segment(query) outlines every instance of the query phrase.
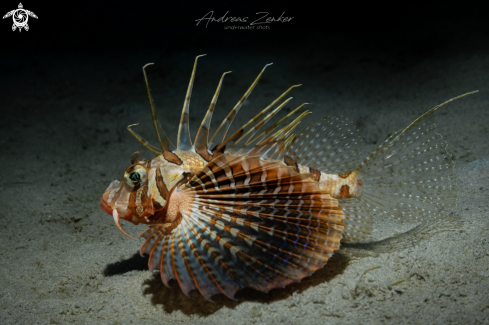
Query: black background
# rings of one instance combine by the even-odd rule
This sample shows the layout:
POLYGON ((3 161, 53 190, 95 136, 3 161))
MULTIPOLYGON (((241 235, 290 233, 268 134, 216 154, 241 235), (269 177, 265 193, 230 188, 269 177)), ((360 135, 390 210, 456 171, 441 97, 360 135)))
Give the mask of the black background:
MULTIPOLYGON (((447 47, 465 49, 469 46, 486 47, 489 28, 485 4, 459 1, 426 3, 407 1, 398 2, 342 1, 307 2, 303 1, 277 3, 253 1, 219 3, 214 1, 103 1, 47 2, 23 2, 24 8, 33 11, 40 19, 29 18, 31 29, 24 33, 10 31, 11 17, 1 21, 2 53, 23 51, 56 50, 95 50, 149 48, 184 50, 191 48, 212 47, 230 48, 239 47, 249 49, 292 48, 296 39, 310 40, 311 47, 324 49, 348 47, 350 43, 363 43, 365 51, 371 48, 384 49, 397 56, 400 51, 423 54, 435 49, 447 47), (210 23, 206 29, 203 23, 197 26, 195 21, 212 10, 216 19, 228 12, 227 16, 249 17, 249 23, 258 17, 257 12, 269 12, 271 16, 278 17, 285 11, 285 16, 294 17, 290 23, 275 23, 270 30, 225 31, 222 23, 210 23)), ((3 2, 2 10, 6 12, 16 8, 18 4, 13 2, 3 2)))

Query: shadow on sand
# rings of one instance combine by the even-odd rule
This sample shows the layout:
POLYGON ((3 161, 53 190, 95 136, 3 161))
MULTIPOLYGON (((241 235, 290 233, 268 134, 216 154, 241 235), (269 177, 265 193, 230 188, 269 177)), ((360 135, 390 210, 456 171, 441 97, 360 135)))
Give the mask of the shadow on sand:
POLYGON ((233 309, 241 303, 250 301, 264 303, 270 303, 276 301, 285 299, 291 296, 296 292, 301 292, 325 282, 331 281, 336 275, 340 274, 345 270, 348 260, 343 254, 339 253, 333 255, 325 267, 319 270, 309 277, 304 278, 301 282, 289 285, 284 288, 273 289, 266 293, 247 288, 237 292, 233 301, 221 294, 212 297, 213 302, 209 302, 202 297, 199 292, 195 290, 190 293, 191 299, 185 296, 180 289, 176 281, 170 281, 171 289, 166 287, 162 282, 158 273, 153 274, 153 277, 143 282, 147 286, 144 291, 145 295, 152 295, 151 300, 154 305, 161 305, 164 311, 170 313, 176 310, 179 310, 188 315, 193 314, 204 316, 210 315, 225 307, 233 309))
MULTIPOLYGON (((161 305, 164 311, 170 313, 174 311, 179 310, 188 315, 195 314, 203 316, 211 315, 223 307, 234 308, 241 303, 249 301, 268 303, 285 299, 291 296, 296 292, 301 292, 325 282, 328 282, 336 276, 344 271, 350 259, 338 251, 328 262, 326 266, 316 272, 312 276, 304 278, 301 282, 289 285, 284 288, 274 289, 267 293, 262 292, 247 288, 238 291, 235 296, 235 300, 230 299, 221 294, 212 297, 213 303, 204 299, 197 290, 190 292, 190 299, 183 294, 176 281, 170 281, 171 288, 167 288, 162 282, 160 278, 159 272, 155 271, 151 278, 144 281, 143 285, 147 286, 144 290, 144 295, 151 295, 151 302, 155 305, 161 305)), ((135 270, 148 270, 148 256, 142 257, 137 253, 128 259, 107 265, 104 271, 104 276, 113 276, 123 274, 135 270)))
MULTIPOLYGON (((461 225, 456 223, 442 224, 437 223, 428 225, 422 224, 414 227, 409 231, 378 241, 359 243, 343 243, 341 249, 337 251, 324 267, 298 283, 292 284, 284 288, 274 289, 267 293, 261 292, 248 288, 238 291, 234 301, 222 295, 212 296, 213 302, 206 301, 197 290, 190 292, 190 299, 183 294, 176 281, 170 281, 171 288, 167 288, 162 282, 156 270, 150 279, 144 281, 143 285, 147 286, 144 290, 144 295, 151 295, 151 301, 153 305, 161 305, 164 311, 169 313, 179 310, 188 315, 196 314, 203 316, 211 315, 224 307, 233 309, 241 303, 250 301, 268 304, 277 301, 286 299, 296 292, 300 293, 310 288, 326 282, 330 282, 334 277, 343 273, 351 258, 359 258, 367 256, 375 256, 381 253, 390 253, 404 249, 410 246, 418 245, 421 241, 428 240, 435 232, 452 231, 461 225)), ((128 259, 108 265, 104 271, 104 276, 113 276, 136 270, 148 270, 148 256, 142 257, 137 253, 128 259)))

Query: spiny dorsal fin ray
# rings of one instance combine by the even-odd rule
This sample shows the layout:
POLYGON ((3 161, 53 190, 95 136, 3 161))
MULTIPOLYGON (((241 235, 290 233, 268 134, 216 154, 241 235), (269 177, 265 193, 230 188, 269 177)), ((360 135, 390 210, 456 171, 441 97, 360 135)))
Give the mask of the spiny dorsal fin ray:
MULTIPOLYGON (((292 121, 279 130, 273 134, 269 135, 272 132, 287 118, 293 114, 288 114, 285 118, 279 121, 264 131, 259 135, 248 141, 250 145, 251 144, 255 143, 253 147, 248 151, 244 150, 247 154, 252 155, 261 155, 261 159, 272 159, 266 155, 270 150, 277 146, 277 150, 282 151, 282 148, 279 149, 280 144, 285 143, 286 139, 290 137, 290 133, 297 127, 302 119, 306 116, 312 112, 308 111, 305 111, 292 121)), ((304 103, 291 113, 295 112, 308 103, 304 103)))
MULTIPOLYGON (((169 147, 170 143, 169 139, 166 135, 161 126, 157 115, 154 103, 146 73, 145 68, 150 65, 152 65, 155 63, 148 63, 142 68, 146 86, 147 90, 150 107, 154 126, 157 137, 161 147, 164 152, 171 152, 169 147), (162 131, 160 135, 160 130, 162 131)), ((135 135, 129 130, 133 136, 135 135)), ((139 140, 140 142, 139 138, 135 137, 139 140)))
MULTIPOLYGON (((267 159, 269 160, 278 159, 281 155, 285 149, 285 145, 290 137, 290 133, 300 124, 300 120, 290 125, 290 130, 286 130, 288 131, 277 138, 272 138, 270 142, 265 145, 261 148, 258 148, 256 152, 260 152, 262 159, 267 159), (276 158, 274 158, 275 154, 280 155, 276 158)), ((282 133, 282 130, 276 133, 282 133)), ((254 153, 256 151, 251 151, 250 153, 254 153)))
POLYGON ((273 64, 273 63, 265 65, 265 66, 257 77, 253 83, 231 111, 222 122, 212 137, 209 143, 209 147, 212 151, 216 145, 223 142, 232 123, 235 117, 239 111, 241 107, 251 93, 261 77, 267 67, 273 64))
POLYGON ((242 140, 246 140, 244 142, 244 146, 245 146, 251 142, 254 135, 271 119, 286 105, 294 98, 290 97, 271 112, 260 121, 257 123, 251 128, 250 128, 248 132, 243 134, 243 136, 235 142, 234 142, 232 146, 230 146, 230 150, 232 148, 238 143, 242 140), (247 140, 245 139, 248 138, 247 140))
POLYGON ((195 148, 196 152, 200 154, 206 161, 211 161, 214 157, 208 153, 208 138, 210 127, 210 125, 213 113, 222 85, 223 80, 225 75, 232 71, 228 71, 223 74, 221 78, 215 93, 208 110, 205 116, 197 133, 195 140, 195 148))
MULTIPOLYGON (((230 150, 239 142, 247 138, 249 139, 245 141, 243 146, 247 146, 246 145, 254 135, 257 132, 273 117, 294 97, 290 97, 281 104, 261 120, 254 125, 247 128, 246 132, 240 132, 238 137, 232 136, 223 143, 217 146, 217 149, 227 147, 229 142, 233 141, 231 146, 227 149, 230 150)), ((238 154, 241 152, 239 150, 235 150, 236 154, 238 154)))
POLYGON ((152 145, 147 141, 144 139, 139 135, 132 130, 132 126, 133 127, 138 125, 138 122, 137 124, 133 124, 128 126, 127 129, 142 145, 151 151, 159 155, 160 153, 161 155, 161 150, 160 150, 156 147, 152 145))
POLYGON ((191 76, 186 95, 183 107, 178 131, 177 142, 177 150, 185 151, 190 149, 192 145, 191 140, 189 126, 189 108, 192 90, 194 81, 198 58, 207 55, 205 54, 196 57, 195 60, 191 76))
MULTIPOLYGON (((267 138, 262 139, 264 140, 257 141, 260 137, 265 136, 267 136, 274 131, 277 127, 283 125, 281 124, 293 115, 304 106, 309 104, 307 103, 303 103, 284 117, 253 138, 248 142, 250 143, 255 142, 259 145, 263 143, 267 138)), ((304 111, 300 116, 304 117, 308 114, 312 112, 308 111, 304 111)), ((282 130, 286 129, 288 125, 292 124, 296 121, 294 120, 289 124, 282 128, 282 130)))
POLYGON ((161 275, 164 283, 176 278, 185 294, 196 288, 208 299, 221 291, 232 298, 239 288, 248 287, 265 292, 298 281, 323 266, 338 247, 343 227, 343 213, 330 195, 320 190, 316 182, 279 162, 266 162, 257 157, 240 156, 235 158, 224 153, 212 161, 188 183, 179 187, 179 194, 189 203, 181 211, 183 221, 168 234, 158 224, 140 235, 146 239, 141 252, 150 254, 151 265, 160 265, 161 275), (225 196, 219 196, 222 191, 230 192, 225 196), (181 258, 183 262, 177 263, 176 258, 181 258))
POLYGON ((287 132, 285 139, 280 141, 274 153, 269 157, 270 161, 272 159, 278 160, 281 156, 283 158, 285 150, 290 146, 292 145, 294 140, 296 140, 297 135, 292 133, 293 134, 289 134, 299 125, 300 122, 297 122, 297 124, 292 126, 290 131, 287 132), (277 157, 273 156, 277 155, 277 157))
POLYGON ((253 131, 254 123, 259 119, 269 110, 277 104, 283 98, 294 88, 301 86, 300 84, 292 86, 276 99, 269 105, 240 128, 236 132, 226 139, 220 147, 224 148, 228 143, 232 144, 231 147, 237 142, 239 141, 246 135, 253 131))

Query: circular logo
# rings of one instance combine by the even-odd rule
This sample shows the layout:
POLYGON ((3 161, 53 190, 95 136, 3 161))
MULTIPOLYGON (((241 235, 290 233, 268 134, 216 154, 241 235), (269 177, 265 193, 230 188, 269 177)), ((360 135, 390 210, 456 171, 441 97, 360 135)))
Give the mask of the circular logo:
POLYGON ((14 24, 18 27, 24 27, 27 23, 28 19, 28 15, 26 11, 23 9, 18 9, 14 11, 13 18, 14 24))

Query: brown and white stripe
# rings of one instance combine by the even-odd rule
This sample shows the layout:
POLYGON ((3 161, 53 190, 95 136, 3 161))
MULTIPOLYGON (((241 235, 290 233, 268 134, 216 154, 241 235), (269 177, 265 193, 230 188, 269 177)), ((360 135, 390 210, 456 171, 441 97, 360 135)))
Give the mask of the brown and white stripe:
POLYGON ((261 77, 267 67, 273 64, 272 63, 265 65, 265 66, 252 84, 246 92, 222 122, 212 137, 209 143, 209 149, 214 150, 217 145, 223 143, 226 137, 228 131, 235 117, 244 103, 251 93, 261 77))
POLYGON ((215 93, 208 110, 205 116, 197 133, 195 143, 195 150, 201 157, 207 161, 211 161, 216 154, 222 154, 222 152, 213 154, 210 154, 208 150, 208 138, 212 116, 220 91, 224 77, 227 74, 232 72, 230 71, 223 73, 215 93))

